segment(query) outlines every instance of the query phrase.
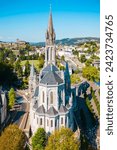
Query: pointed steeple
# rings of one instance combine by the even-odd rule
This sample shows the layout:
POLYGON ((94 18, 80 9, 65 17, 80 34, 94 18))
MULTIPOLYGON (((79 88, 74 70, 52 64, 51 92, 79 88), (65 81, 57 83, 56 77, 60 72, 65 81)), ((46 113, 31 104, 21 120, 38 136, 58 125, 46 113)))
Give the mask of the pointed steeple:
POLYGON ((56 37, 53 25, 52 13, 51 6, 50 8, 50 12, 49 16, 48 27, 46 33, 46 40, 45 55, 45 66, 49 65, 47 64, 51 64, 55 65, 56 63, 56 54, 55 39, 56 37))
POLYGON ((51 34, 54 32, 53 25, 52 13, 51 6, 50 8, 50 12, 49 21, 48 28, 48 32, 51 34))
POLYGON ((46 45, 53 45, 55 41, 56 36, 54 30, 53 23, 52 14, 52 10, 50 5, 50 13, 49 17, 48 28, 46 34, 46 45))

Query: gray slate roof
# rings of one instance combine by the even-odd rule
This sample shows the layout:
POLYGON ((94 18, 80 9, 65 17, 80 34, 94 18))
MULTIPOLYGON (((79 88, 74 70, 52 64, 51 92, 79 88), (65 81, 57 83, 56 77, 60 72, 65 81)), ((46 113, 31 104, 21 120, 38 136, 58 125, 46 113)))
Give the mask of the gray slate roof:
POLYGON ((56 83, 60 84, 64 82, 63 81, 59 76, 58 74, 52 71, 50 71, 46 74, 45 74, 43 78, 41 79, 40 83, 51 85, 58 84, 56 83))
POLYGON ((52 108, 51 106, 47 112, 47 114, 53 116, 54 114, 54 116, 58 114, 58 113, 54 107, 52 105, 52 108))
POLYGON ((42 105, 35 111, 39 114, 45 114, 45 109, 43 105, 42 105))
POLYGON ((51 71, 59 71, 57 67, 56 66, 52 64, 48 64, 42 71, 45 71, 43 72, 48 71, 46 72, 51 71))
POLYGON ((59 111, 61 113, 66 113, 68 110, 65 106, 61 105, 59 111))

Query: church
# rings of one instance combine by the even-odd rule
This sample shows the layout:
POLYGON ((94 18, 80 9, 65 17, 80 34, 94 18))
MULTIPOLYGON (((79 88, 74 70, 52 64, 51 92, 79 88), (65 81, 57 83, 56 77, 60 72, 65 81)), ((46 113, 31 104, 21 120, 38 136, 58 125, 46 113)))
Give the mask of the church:
POLYGON ((66 67, 64 71, 59 70, 56 64, 56 47, 55 42, 56 36, 55 31, 53 25, 52 12, 50 9, 50 12, 48 26, 46 33, 46 37, 45 56, 45 63, 43 68, 40 72, 39 75, 36 74, 35 69, 33 63, 30 70, 29 83, 29 92, 31 96, 30 105, 30 124, 32 133, 37 132, 35 131, 39 128, 44 128, 46 132, 47 133, 51 133, 55 130, 60 129, 58 128, 65 127, 72 128, 72 120, 73 116, 71 115, 70 114, 70 110, 74 107, 76 99, 76 89, 73 87, 71 87, 70 77, 68 64, 66 62, 66 67))

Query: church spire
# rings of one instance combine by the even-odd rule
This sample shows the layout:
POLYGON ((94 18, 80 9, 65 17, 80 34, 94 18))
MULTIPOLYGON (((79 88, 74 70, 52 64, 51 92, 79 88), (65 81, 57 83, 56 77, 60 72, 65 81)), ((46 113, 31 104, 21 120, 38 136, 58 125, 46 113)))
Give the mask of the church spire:
POLYGON ((49 17, 48 28, 46 34, 46 45, 53 45, 54 44, 56 35, 55 34, 53 24, 52 13, 52 9, 50 4, 50 13, 49 17))
POLYGON ((49 19, 48 30, 51 35, 54 31, 53 26, 53 24, 52 13, 51 6, 50 8, 50 14, 49 19))
POLYGON ((48 26, 46 34, 46 41, 45 56, 45 66, 47 66, 49 64, 54 64, 55 66, 56 62, 56 54, 55 39, 56 35, 55 34, 53 25, 52 12, 51 6, 50 5, 50 10, 49 19, 48 26))

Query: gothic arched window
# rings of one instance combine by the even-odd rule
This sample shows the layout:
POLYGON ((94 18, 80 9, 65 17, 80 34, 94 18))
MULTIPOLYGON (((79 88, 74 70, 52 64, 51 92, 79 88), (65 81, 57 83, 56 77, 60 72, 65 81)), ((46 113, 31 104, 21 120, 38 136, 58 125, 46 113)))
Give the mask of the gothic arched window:
POLYGON ((42 123, 42 118, 40 118, 40 125, 42 125, 43 121, 42 123))
POLYGON ((51 120, 51 127, 53 127, 53 120, 51 120))
POLYGON ((45 95, 43 90, 42 95, 42 100, 44 104, 45 101, 45 95))
POLYGON ((61 117, 61 124, 63 124, 63 117, 61 117))
POLYGON ((53 104, 53 92, 50 92, 50 104, 53 104))

